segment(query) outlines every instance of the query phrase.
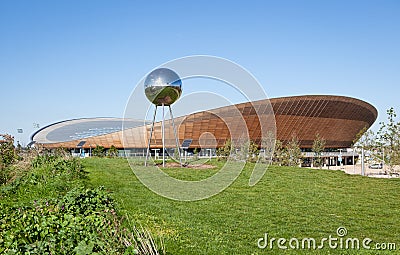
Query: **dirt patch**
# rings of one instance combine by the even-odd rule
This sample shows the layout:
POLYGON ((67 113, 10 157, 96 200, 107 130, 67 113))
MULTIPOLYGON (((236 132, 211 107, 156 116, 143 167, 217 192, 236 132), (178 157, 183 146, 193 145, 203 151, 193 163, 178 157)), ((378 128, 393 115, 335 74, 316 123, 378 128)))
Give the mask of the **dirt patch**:
MULTIPOLYGON (((211 169, 215 168, 215 166, 206 164, 183 164, 183 168, 198 169, 211 169)), ((178 163, 174 162, 167 162, 165 166, 167 168, 179 168, 182 166, 178 163)), ((161 164, 158 164, 158 166, 162 166, 162 162, 161 164)))

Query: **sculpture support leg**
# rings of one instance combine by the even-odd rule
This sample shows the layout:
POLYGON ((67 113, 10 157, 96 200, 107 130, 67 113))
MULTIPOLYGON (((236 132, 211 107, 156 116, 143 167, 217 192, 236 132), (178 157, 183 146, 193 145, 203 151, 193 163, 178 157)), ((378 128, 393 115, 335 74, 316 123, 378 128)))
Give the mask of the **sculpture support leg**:
POLYGON ((176 129, 174 122, 174 118, 172 113, 172 109, 170 105, 169 107, 170 115, 172 122, 173 130, 176 142, 177 150, 178 148, 178 153, 180 164, 182 167, 182 163, 180 149, 179 142, 177 134, 176 129))
POLYGON ((162 150, 163 163, 163 167, 165 167, 165 119, 164 108, 164 104, 162 104, 162 146, 163 152, 162 150))
POLYGON ((147 162, 150 150, 150 145, 153 132, 154 128, 155 121, 157 110, 157 104, 155 107, 155 111, 154 111, 152 124, 150 132, 150 135, 148 141, 146 156, 145 161, 145 166, 147 166, 147 162))

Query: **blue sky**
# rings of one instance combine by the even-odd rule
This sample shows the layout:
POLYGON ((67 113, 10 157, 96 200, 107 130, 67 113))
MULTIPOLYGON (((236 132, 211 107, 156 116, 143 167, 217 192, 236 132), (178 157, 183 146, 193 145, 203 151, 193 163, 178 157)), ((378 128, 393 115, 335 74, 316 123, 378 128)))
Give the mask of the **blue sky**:
POLYGON ((229 59, 241 65, 251 72, 263 86, 269 97, 311 94, 334 94, 355 97, 373 104, 378 110, 380 115, 377 122, 385 119, 385 110, 392 106, 400 113, 399 99, 400 67, 400 1, 185 1, 101 1, 97 0, 75 1, 4 1, 0 2, 0 104, 1 114, 0 133, 10 133, 26 144, 34 131, 33 123, 39 123, 41 127, 57 121, 74 118, 108 116, 122 117, 129 96, 137 82, 147 73, 160 64, 173 59, 196 54, 213 55, 229 59), (24 134, 17 134, 17 128, 23 128, 24 134))

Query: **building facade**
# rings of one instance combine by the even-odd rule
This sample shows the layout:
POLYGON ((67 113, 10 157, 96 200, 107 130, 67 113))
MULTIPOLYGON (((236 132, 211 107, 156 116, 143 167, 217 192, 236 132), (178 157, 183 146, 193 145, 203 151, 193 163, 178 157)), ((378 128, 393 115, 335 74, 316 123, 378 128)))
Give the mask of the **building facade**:
MULTIPOLYGON (((263 137, 271 135, 285 144, 295 136, 303 150, 310 150, 317 134, 326 140, 326 149, 336 149, 349 148, 359 131, 365 127, 369 128, 375 121, 377 117, 377 111, 374 106, 361 100, 349 97, 324 95, 308 95, 300 96, 286 97, 242 103, 195 113, 175 118, 180 146, 186 140, 191 140, 188 149, 217 148, 223 146, 228 139, 237 140, 246 137, 261 146, 263 137)), ((63 121, 46 126, 32 135, 31 140, 37 144, 46 148, 58 148, 79 149, 87 151, 99 145, 108 148, 114 146, 119 149, 129 149, 140 151, 147 147, 151 126, 148 122, 141 120, 106 118, 89 118, 63 121)), ((157 149, 162 148, 161 133, 161 122, 156 122, 150 148, 157 149)), ((167 147, 175 147, 175 142, 171 121, 167 119, 165 127, 167 147)))

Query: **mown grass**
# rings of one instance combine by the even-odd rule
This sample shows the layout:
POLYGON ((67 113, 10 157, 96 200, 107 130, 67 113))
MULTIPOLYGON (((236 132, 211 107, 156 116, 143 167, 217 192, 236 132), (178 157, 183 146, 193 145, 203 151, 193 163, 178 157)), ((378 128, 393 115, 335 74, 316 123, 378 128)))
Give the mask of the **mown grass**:
MULTIPOLYGON (((208 199, 194 202, 182 202, 166 199, 150 191, 138 181, 125 159, 92 158, 83 160, 83 164, 89 173, 89 183, 94 186, 103 185, 112 192, 115 199, 119 202, 120 210, 134 224, 139 223, 150 229, 152 233, 164 238, 167 254, 378 254, 396 254, 396 251, 329 249, 328 244, 324 250, 279 250, 276 244, 274 250, 266 249, 262 250, 257 247, 257 240, 268 233, 270 237, 281 238, 314 238, 318 241, 331 235, 335 237, 337 228, 344 227, 349 231, 346 237, 363 239, 367 237, 379 243, 396 243, 398 251, 400 247, 400 226, 399 222, 400 208, 399 202, 400 180, 375 179, 358 176, 350 176, 338 171, 315 170, 283 167, 270 167, 260 182, 255 186, 249 188, 248 183, 252 168, 246 167, 236 181, 222 193, 208 199)), ((216 172, 219 168, 206 170, 184 169, 169 169, 165 171, 172 176, 187 180, 196 180, 205 178, 216 172)))

